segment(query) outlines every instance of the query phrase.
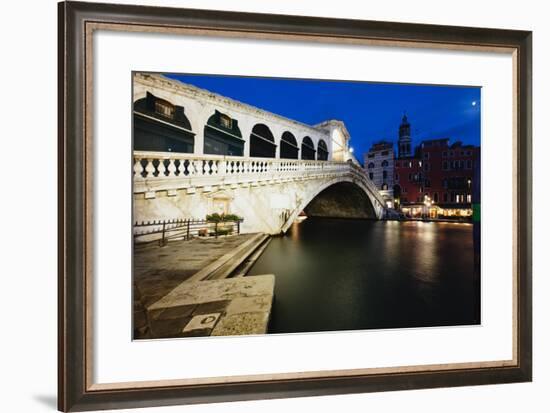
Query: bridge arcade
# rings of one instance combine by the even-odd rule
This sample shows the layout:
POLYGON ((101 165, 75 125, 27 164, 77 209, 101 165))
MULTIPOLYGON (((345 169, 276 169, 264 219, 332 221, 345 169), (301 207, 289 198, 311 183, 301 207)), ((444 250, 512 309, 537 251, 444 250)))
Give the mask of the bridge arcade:
POLYGON ((136 73, 134 77, 134 159, 133 212, 135 221, 180 218, 203 218, 208 214, 215 212, 236 214, 243 217, 242 231, 275 234, 286 231, 302 210, 308 209, 309 214, 351 218, 382 218, 384 211, 383 199, 352 155, 348 144, 350 135, 341 121, 329 120, 313 127, 216 94, 154 74, 136 73))
POLYGON ((134 122, 135 126, 134 149, 185 153, 285 159, 322 160, 336 160, 345 161, 352 158, 350 153, 339 153, 335 159, 332 152, 333 140, 329 129, 321 126, 315 127, 304 124, 202 89, 154 74, 135 73, 134 78, 134 122), (142 138, 146 135, 155 136, 152 141, 142 138))

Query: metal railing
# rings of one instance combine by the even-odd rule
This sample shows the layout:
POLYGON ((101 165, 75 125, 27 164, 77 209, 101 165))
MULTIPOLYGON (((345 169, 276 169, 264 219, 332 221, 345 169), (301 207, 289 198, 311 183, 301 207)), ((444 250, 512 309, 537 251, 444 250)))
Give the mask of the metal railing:
POLYGON ((171 240, 188 240, 195 237, 204 236, 212 236, 217 237, 221 235, 240 234, 241 220, 232 221, 214 222, 197 219, 171 219, 169 220, 158 220, 134 222, 133 233, 135 243, 145 243, 158 241, 159 245, 164 246, 171 240))

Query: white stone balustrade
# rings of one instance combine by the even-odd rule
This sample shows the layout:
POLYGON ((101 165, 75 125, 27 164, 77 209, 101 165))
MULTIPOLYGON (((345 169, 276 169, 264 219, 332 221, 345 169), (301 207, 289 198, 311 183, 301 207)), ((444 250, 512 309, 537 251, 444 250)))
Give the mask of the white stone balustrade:
POLYGON ((134 193, 153 193, 157 191, 207 187, 242 186, 268 183, 272 184, 286 182, 293 180, 305 180, 326 177, 347 175, 359 180, 369 189, 376 200, 383 206, 384 202, 377 189, 367 177, 362 168, 350 162, 342 162, 288 159, 254 158, 233 157, 214 155, 201 155, 165 152, 156 152, 134 151, 134 157, 133 174, 134 178, 134 193))

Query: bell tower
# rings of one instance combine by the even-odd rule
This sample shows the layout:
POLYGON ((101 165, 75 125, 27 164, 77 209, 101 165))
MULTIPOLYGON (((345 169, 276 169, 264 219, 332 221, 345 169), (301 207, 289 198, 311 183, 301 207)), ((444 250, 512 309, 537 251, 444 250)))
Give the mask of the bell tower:
POLYGON ((412 156, 411 149, 410 122, 409 124, 406 114, 404 114, 401 123, 399 127, 398 152, 398 157, 401 158, 408 157, 412 156))

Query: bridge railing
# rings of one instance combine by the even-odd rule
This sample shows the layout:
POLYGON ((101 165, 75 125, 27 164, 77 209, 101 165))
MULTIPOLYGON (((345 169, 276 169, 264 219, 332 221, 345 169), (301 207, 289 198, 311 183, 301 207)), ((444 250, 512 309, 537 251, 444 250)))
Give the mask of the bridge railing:
POLYGON ((201 155, 165 152, 134 151, 133 159, 134 192, 145 192, 149 190, 160 190, 174 188, 173 182, 201 183, 207 185, 214 185, 218 183, 248 182, 284 179, 305 178, 326 175, 351 174, 369 188, 374 197, 384 206, 384 201, 375 185, 368 178, 361 167, 350 162, 343 162, 291 159, 255 158, 248 158, 213 155, 201 155))
POLYGON ((134 180, 146 179, 183 178, 216 176, 220 177, 237 175, 256 174, 267 174, 291 172, 322 172, 343 171, 348 169, 348 165, 340 162, 306 160, 232 157, 213 155, 201 155, 159 152, 134 151, 134 180))
POLYGON ((353 163, 350 163, 350 167, 353 174, 361 178, 365 185, 369 188, 376 198, 381 205, 385 207, 385 201, 376 185, 370 180, 365 172, 362 167, 353 163))

